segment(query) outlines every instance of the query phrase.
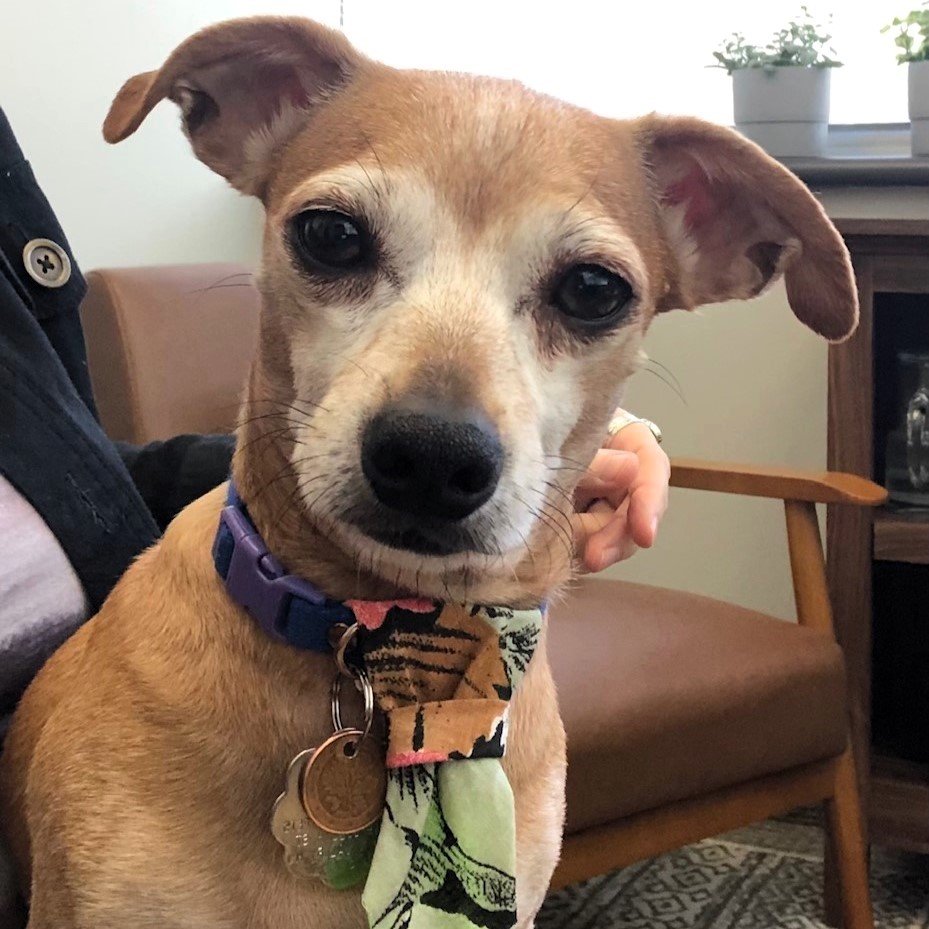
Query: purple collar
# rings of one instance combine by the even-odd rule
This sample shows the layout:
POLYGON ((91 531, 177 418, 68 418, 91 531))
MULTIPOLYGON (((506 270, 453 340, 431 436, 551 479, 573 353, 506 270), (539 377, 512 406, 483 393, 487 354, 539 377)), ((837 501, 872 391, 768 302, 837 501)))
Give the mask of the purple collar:
POLYGON ((245 609, 270 637, 296 647, 326 653, 330 652, 329 631, 336 623, 351 625, 356 620, 353 611, 346 604, 328 599, 319 589, 304 579, 288 573, 269 551, 230 479, 226 505, 222 511, 213 549, 214 563, 230 597, 245 609))

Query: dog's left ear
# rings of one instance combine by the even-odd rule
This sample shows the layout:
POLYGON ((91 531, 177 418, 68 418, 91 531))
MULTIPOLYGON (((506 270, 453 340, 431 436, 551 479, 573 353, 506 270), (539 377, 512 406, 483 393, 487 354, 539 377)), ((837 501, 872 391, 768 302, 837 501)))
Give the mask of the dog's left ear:
POLYGON ((784 274, 789 302, 796 316, 815 332, 831 341, 842 341, 854 332, 858 317, 858 300, 850 259, 841 237, 813 195, 794 175, 752 143, 731 130, 692 118, 666 118, 652 115, 636 122, 636 131, 647 169, 651 172, 670 257, 667 293, 658 302, 657 309, 692 308, 702 304, 755 296, 784 274))
POLYGON ((242 192, 261 196, 264 192, 271 153, 309 123, 314 109, 346 87, 369 60, 355 49, 342 34, 305 18, 257 17, 218 23, 191 36, 174 51, 160 69, 136 75, 125 82, 113 102, 104 124, 104 139, 113 144, 132 135, 159 100, 170 98, 181 108, 184 128, 197 157, 242 192))

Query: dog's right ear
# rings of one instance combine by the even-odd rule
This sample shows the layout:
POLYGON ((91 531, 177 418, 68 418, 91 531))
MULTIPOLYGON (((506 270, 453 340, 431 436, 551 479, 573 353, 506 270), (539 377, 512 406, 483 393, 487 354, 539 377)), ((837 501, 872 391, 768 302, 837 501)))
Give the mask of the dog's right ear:
POLYGON ((244 193, 262 196, 266 184, 269 155, 279 146, 294 136, 306 123, 314 107, 347 84, 368 60, 340 33, 303 18, 260 17, 223 22, 200 31, 179 46, 160 69, 131 77, 118 92, 104 123, 103 137, 114 144, 130 136, 159 101, 167 97, 181 107, 185 131, 198 158, 244 193))

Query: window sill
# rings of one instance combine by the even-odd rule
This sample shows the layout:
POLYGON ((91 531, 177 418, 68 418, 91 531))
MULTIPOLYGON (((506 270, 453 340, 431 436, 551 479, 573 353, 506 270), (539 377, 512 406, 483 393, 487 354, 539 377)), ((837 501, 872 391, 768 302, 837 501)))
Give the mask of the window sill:
POLYGON ((809 185, 818 187, 833 186, 929 186, 929 157, 915 157, 910 154, 909 124, 835 125, 829 126, 828 153, 825 157, 785 157, 778 159, 809 185))

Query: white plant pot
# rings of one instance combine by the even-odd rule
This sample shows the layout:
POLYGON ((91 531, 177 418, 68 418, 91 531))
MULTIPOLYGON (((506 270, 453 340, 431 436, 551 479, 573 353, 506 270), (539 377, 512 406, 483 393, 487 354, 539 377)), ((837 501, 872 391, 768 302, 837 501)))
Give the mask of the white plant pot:
POLYGON ((823 156, 826 151, 828 134, 831 68, 797 67, 743 68, 732 73, 735 126, 738 130, 776 156, 823 156))
POLYGON ((908 85, 909 115, 911 123, 911 139, 912 155, 917 156, 929 156, 929 60, 928 61, 910 62, 908 66, 908 85))

